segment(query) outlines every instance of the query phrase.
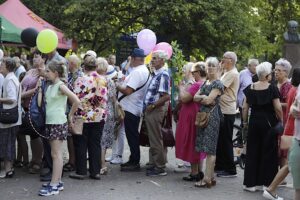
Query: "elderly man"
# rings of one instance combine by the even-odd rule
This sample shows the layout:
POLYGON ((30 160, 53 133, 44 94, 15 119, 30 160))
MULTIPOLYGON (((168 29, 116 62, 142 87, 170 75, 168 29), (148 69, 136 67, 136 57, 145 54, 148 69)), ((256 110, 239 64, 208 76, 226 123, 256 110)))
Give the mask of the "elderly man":
POLYGON ((150 72, 144 64, 144 59, 145 55, 143 49, 135 48, 131 56, 132 57, 131 62, 132 71, 126 78, 122 85, 117 84, 117 89, 120 93, 118 99, 125 112, 125 117, 124 122, 126 135, 130 149, 131 154, 127 163, 121 164, 121 171, 136 171, 140 170, 140 159, 139 136, 139 132, 138 130, 140 121, 140 117, 142 113, 143 107, 143 101, 147 87, 147 84, 150 76, 150 72))
MULTIPOLYGON (((238 105, 240 113, 242 113, 242 109, 244 98, 245 97, 243 91, 247 86, 253 83, 252 80, 253 77, 256 73, 256 67, 259 63, 260 62, 256 59, 249 59, 248 62, 247 68, 241 71, 239 77, 240 82, 239 86, 238 95, 238 105)), ((241 126, 243 122, 241 119, 241 126)), ((241 118, 242 120, 242 117, 241 118)))
POLYGON ((167 175, 166 171, 164 170, 166 162, 166 152, 163 143, 161 135, 162 122, 167 110, 168 106, 168 102, 170 99, 170 78, 167 70, 163 67, 167 58, 166 52, 162 51, 154 51, 152 57, 151 64, 154 70, 154 74, 151 80, 147 90, 144 102, 145 116, 145 121, 149 139, 150 146, 149 155, 149 160, 152 167, 148 168, 146 175, 149 176, 162 176, 167 175))
POLYGON ((221 80, 224 86, 224 93, 221 97, 220 104, 221 108, 224 118, 220 126, 219 136, 217 150, 216 164, 215 169, 218 177, 235 177, 237 176, 233 153, 233 146, 232 142, 233 132, 233 127, 235 119, 237 105, 236 104, 237 100, 237 96, 239 85, 239 74, 235 66, 237 61, 237 57, 234 52, 228 51, 223 56, 221 63, 221 65, 224 70, 224 74, 222 75, 221 80))
POLYGON ((12 58, 15 60, 16 64, 15 74, 18 79, 19 79, 20 75, 25 72, 26 72, 26 70, 24 66, 22 65, 21 64, 20 58, 16 56, 12 58))

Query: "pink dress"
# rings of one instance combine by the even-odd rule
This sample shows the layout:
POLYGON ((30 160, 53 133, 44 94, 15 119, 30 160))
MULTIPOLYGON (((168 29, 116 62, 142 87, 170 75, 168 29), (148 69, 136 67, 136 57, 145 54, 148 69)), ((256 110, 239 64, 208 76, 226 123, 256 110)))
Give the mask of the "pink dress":
MULTIPOLYGON (((198 163, 201 159, 205 158, 205 154, 200 153, 195 151, 196 130, 195 121, 196 115, 199 110, 199 104, 192 101, 187 103, 182 103, 182 106, 180 110, 178 124, 177 122, 176 135, 176 147, 175 145, 176 158, 192 163, 198 163)), ((204 83, 201 81, 193 84, 186 90, 193 96, 195 95, 202 85, 204 83)))

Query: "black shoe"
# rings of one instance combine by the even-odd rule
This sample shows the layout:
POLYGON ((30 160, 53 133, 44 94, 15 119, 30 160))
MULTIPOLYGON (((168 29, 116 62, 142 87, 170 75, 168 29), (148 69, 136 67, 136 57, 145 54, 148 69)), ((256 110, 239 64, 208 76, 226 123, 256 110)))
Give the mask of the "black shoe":
POLYGON ((217 177, 230 178, 232 178, 237 177, 237 173, 236 172, 232 172, 222 171, 224 172, 217 173, 217 177))
POLYGON ((149 170, 146 172, 146 176, 166 176, 167 174, 167 173, 164 169, 158 168, 153 168, 152 170, 149 170))
POLYGON ((130 164, 122 167, 121 165, 121 171, 125 171, 123 172, 127 171, 129 172, 130 171, 134 172, 135 171, 140 171, 140 164, 130 164))
POLYGON ((100 179, 100 174, 95 174, 97 175, 90 175, 90 178, 96 180, 100 180, 101 178, 100 179))
POLYGON ((40 181, 43 182, 50 182, 52 177, 52 173, 50 172, 44 175, 45 176, 40 177, 40 181))
POLYGON ((183 180, 186 181, 198 181, 202 180, 204 176, 203 172, 199 172, 198 174, 193 175, 191 174, 186 177, 183 177, 183 180))
POLYGON ((86 175, 82 175, 75 173, 73 173, 69 175, 70 178, 75 179, 82 180, 86 178, 88 176, 86 175))
POLYGON ((128 162, 122 164, 119 166, 124 167, 129 166, 133 164, 133 162, 132 161, 128 161, 128 162))
POLYGON ((14 169, 9 170, 11 171, 6 172, 5 178, 13 178, 14 174, 15 174, 14 169))

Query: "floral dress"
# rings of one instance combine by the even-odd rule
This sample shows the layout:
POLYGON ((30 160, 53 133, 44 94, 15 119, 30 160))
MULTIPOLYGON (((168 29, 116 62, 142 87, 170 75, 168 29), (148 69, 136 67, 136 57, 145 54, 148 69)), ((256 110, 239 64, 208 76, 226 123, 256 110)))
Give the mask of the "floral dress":
POLYGON ((116 91, 116 87, 114 83, 111 79, 107 79, 108 96, 107 109, 107 118, 104 127, 102 135, 101 144, 102 149, 106 149, 111 148, 113 143, 114 137, 114 130, 116 122, 115 121, 115 111, 116 91))
POLYGON ((74 92, 80 100, 81 102, 77 111, 75 114, 79 116, 82 116, 84 123, 91 123, 105 121, 107 116, 107 82, 104 77, 99 75, 96 71, 94 71, 81 77, 77 78, 74 84, 74 92))
MULTIPOLYGON (((197 153, 198 152, 203 152, 212 155, 216 155, 216 151, 218 139, 219 129, 221 118, 222 117, 219 102, 220 98, 220 94, 215 100, 216 103, 215 106, 205 105, 201 105, 200 110, 202 112, 208 112, 212 111, 210 114, 208 126, 204 128, 198 128, 197 133, 195 145, 197 153)), ((223 94, 224 87, 221 81, 220 80, 216 80, 212 82, 208 85, 206 81, 201 88, 201 94, 204 95, 208 96, 213 89, 218 89, 222 92, 220 93, 223 94)))

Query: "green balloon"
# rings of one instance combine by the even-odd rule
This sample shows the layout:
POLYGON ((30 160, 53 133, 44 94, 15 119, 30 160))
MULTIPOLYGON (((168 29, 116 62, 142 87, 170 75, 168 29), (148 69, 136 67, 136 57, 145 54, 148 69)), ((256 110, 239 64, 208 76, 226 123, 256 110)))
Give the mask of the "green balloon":
POLYGON ((37 47, 40 52, 45 53, 49 53, 53 51, 57 48, 58 42, 58 38, 57 34, 53 30, 47 29, 46 29, 42 31, 38 34, 36 41, 37 47))

